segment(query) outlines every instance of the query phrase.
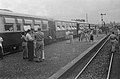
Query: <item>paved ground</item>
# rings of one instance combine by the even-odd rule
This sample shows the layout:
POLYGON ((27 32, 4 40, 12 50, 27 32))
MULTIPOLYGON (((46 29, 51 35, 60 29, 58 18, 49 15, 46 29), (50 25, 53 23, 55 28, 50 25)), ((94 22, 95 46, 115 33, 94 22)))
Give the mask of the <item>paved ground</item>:
POLYGON ((83 52, 88 48, 94 44, 99 40, 105 36, 106 35, 99 35, 97 38, 95 35, 95 41, 92 45, 90 42, 84 42, 86 41, 80 42, 79 43, 78 39, 74 39, 74 44, 66 44, 66 41, 56 43, 46 46, 45 47, 45 54, 46 60, 43 62, 38 63, 34 62, 28 62, 28 60, 23 60, 22 57, 22 52, 9 55, 4 57, 4 59, 0 61, 0 79, 48 79, 48 77, 49 77, 55 73, 61 68, 71 61, 83 52))

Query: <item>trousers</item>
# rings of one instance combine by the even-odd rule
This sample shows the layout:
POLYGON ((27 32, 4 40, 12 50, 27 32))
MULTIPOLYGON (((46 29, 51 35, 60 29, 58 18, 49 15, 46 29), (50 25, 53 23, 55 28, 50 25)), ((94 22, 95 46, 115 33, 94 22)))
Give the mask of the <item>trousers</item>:
POLYGON ((34 56, 34 42, 33 41, 29 41, 27 42, 28 52, 28 60, 31 61, 33 60, 34 56))

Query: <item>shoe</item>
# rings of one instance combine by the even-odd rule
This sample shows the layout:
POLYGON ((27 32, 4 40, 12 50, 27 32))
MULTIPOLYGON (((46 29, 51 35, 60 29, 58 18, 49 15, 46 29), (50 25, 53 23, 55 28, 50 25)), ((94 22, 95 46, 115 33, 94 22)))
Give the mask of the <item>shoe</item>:
POLYGON ((46 59, 40 59, 40 62, 42 62, 46 59))
POLYGON ((38 63, 41 61, 34 61, 38 63))
POLYGON ((37 58, 37 56, 34 56, 34 58, 37 58))
POLYGON ((29 59, 27 57, 23 57, 23 59, 29 59))
POLYGON ((35 60, 29 60, 27 61, 33 62, 35 60))

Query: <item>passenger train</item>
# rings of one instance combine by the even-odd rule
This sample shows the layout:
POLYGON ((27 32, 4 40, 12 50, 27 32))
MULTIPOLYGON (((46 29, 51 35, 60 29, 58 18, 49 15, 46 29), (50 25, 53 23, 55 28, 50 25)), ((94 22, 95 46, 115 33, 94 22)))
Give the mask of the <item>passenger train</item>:
POLYGON ((84 23, 80 22, 72 21, 54 20, 50 18, 48 18, 37 16, 29 15, 25 14, 17 13, 10 11, 0 11, 0 35, 3 39, 4 40, 3 42, 3 46, 4 54, 6 54, 20 50, 21 46, 21 32, 27 31, 29 29, 34 28, 32 29, 37 30, 39 26, 41 28, 45 35, 45 45, 52 43, 61 39, 65 39, 66 35, 67 30, 68 31, 72 31, 75 38, 76 35, 77 37, 78 31, 82 27, 88 26, 90 24, 83 22, 84 23))

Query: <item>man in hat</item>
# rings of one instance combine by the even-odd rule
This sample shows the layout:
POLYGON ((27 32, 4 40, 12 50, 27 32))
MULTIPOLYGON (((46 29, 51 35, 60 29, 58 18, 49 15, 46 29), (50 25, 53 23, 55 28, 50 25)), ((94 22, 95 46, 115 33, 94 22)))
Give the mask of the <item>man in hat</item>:
POLYGON ((33 61, 34 57, 33 59, 34 55, 34 41, 33 43, 34 40, 31 35, 31 30, 27 30, 27 34, 26 35, 27 41, 28 53, 28 57, 29 61, 33 61))

